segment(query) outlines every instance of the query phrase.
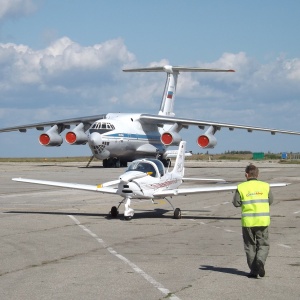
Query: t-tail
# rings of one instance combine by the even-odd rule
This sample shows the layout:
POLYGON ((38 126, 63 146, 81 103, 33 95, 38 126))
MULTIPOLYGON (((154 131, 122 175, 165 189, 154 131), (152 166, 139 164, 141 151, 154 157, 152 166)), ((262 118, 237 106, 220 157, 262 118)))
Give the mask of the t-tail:
POLYGON ((172 117, 175 116, 174 109, 174 105, 176 90, 178 76, 180 72, 234 72, 234 70, 226 69, 208 69, 193 67, 185 67, 165 65, 160 67, 139 68, 135 69, 123 69, 124 72, 167 72, 167 77, 163 94, 160 109, 158 113, 159 115, 168 116, 172 117))
POLYGON ((185 155, 186 145, 186 141, 181 141, 179 145, 178 151, 176 159, 173 170, 172 169, 172 174, 177 174, 181 176, 182 178, 184 175, 184 169, 185 155))

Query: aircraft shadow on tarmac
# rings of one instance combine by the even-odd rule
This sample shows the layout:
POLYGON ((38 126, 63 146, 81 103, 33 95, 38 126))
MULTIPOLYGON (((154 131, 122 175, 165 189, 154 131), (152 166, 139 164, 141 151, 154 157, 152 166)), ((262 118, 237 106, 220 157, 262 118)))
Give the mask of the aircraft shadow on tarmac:
MULTIPOLYGON (((67 212, 45 211, 38 211, 16 210, 11 210, 4 213, 13 214, 28 214, 61 215, 68 215, 92 217, 98 217, 105 218, 108 220, 112 220, 117 219, 124 220, 124 216, 121 212, 117 218, 113 218, 107 213, 89 213, 67 212)), ((160 209, 155 209, 147 211, 143 210, 144 211, 135 210, 135 214, 133 219, 162 218, 169 218, 173 219, 173 214, 165 215, 165 213, 172 212, 171 210, 160 209)), ((185 214, 184 209, 182 219, 188 219, 211 220, 240 220, 240 217, 229 217, 213 216, 189 215, 185 214)))
POLYGON ((202 265, 199 269, 207 271, 213 271, 218 272, 231 274, 236 275, 243 276, 247 276, 249 273, 242 271, 239 270, 234 268, 218 267, 207 265, 202 265))

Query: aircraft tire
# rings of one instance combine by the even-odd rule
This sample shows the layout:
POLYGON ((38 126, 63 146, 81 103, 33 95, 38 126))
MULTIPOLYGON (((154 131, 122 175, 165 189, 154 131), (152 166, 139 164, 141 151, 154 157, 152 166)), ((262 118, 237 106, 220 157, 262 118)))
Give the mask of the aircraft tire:
POLYGON ((117 207, 115 206, 114 205, 111 209, 110 213, 112 218, 116 218, 117 217, 119 212, 118 211, 117 207))
POLYGON ((130 216, 124 216, 124 219, 127 221, 131 220, 133 218, 130 216))
POLYGON ((171 159, 167 159, 167 165, 170 169, 171 165, 171 159))
POLYGON ((104 159, 103 162, 103 168, 107 168, 108 167, 108 163, 107 159, 104 159))
POLYGON ((162 164, 163 162, 164 167, 168 168, 166 167, 168 167, 168 163, 167 159, 161 159, 162 164))
POLYGON ((121 159, 121 167, 127 167, 128 165, 127 161, 122 161, 121 159))
POLYGON ((119 159, 114 159, 113 164, 114 167, 116 168, 120 168, 121 167, 121 163, 119 159))
POLYGON ((174 219, 181 219, 181 212, 180 208, 176 208, 174 211, 174 219))

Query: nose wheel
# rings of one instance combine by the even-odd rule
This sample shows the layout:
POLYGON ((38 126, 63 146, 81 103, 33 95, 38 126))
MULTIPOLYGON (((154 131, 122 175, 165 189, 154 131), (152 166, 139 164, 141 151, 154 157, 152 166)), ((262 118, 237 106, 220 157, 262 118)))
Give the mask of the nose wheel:
POLYGON ((121 204, 125 202, 125 206, 124 217, 125 220, 131 220, 134 215, 134 211, 130 206, 131 201, 129 197, 128 198, 124 198, 120 203, 118 207, 114 206, 111 209, 110 214, 111 218, 116 218, 118 216, 119 212, 118 210, 121 204))

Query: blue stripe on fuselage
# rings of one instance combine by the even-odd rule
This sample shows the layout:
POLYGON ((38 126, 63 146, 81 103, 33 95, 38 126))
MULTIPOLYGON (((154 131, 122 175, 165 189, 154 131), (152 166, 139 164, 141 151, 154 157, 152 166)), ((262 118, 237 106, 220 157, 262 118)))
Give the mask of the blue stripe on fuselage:
POLYGON ((147 135, 137 134, 119 133, 116 133, 112 134, 104 134, 103 137, 114 138, 129 138, 143 140, 151 140, 160 141, 160 135, 147 135))

